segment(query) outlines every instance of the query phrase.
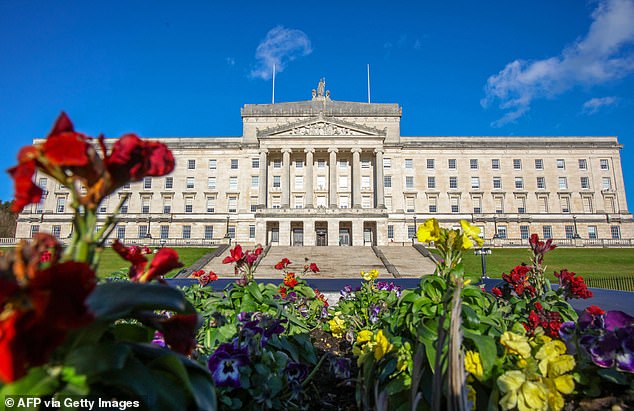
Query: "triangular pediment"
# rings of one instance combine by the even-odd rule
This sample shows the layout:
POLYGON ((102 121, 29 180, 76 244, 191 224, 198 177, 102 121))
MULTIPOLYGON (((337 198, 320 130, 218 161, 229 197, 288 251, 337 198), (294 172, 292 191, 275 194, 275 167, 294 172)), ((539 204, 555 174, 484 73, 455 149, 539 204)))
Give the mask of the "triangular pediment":
POLYGON ((317 137, 322 136, 326 137, 347 136, 384 136, 386 131, 329 117, 318 116, 318 117, 287 124, 276 127, 263 130, 258 130, 258 137, 282 137, 287 136, 291 137, 304 136, 317 137))

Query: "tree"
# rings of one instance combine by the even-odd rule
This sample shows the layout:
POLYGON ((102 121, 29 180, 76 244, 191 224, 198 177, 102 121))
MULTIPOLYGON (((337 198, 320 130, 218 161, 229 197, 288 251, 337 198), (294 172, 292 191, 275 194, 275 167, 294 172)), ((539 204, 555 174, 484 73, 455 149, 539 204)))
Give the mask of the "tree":
POLYGON ((0 199, 0 238, 15 238, 16 227, 17 223, 17 215, 11 211, 11 201, 6 201, 2 202, 0 199))

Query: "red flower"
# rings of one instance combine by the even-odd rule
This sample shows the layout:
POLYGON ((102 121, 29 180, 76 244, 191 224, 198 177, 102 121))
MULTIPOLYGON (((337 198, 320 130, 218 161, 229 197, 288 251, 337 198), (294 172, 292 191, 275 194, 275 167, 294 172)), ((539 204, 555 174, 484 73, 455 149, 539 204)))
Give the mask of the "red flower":
POLYGON ((204 270, 200 269, 202 270, 199 270, 192 272, 192 277, 198 278, 205 274, 204 270))
POLYGON ((17 213, 22 211, 26 205, 40 202, 43 192, 43 190, 33 182, 33 175, 35 174, 36 164, 33 159, 37 154, 35 147, 30 146, 21 149, 18 155, 19 164, 9 169, 8 171, 14 181, 15 190, 14 199, 11 210, 17 213))
MULTIPOLYGON (((145 141, 133 134, 126 134, 119 139, 113 146, 110 155, 106 156, 105 161, 106 167, 112 178, 114 187, 120 186, 130 181, 138 181, 147 176, 160 176, 171 173, 174 168, 174 159, 172 154, 165 144, 157 142, 145 141)), ((103 139, 101 142, 103 147, 103 139)))
POLYGON ((528 278, 528 274, 530 270, 530 267, 524 265, 520 265, 511 270, 510 274, 503 273, 502 278, 507 283, 506 285, 511 287, 515 293, 519 296, 523 296, 526 290, 528 291, 527 295, 534 296, 536 292, 535 288, 529 282, 528 278))
POLYGON ((278 291, 283 298, 285 298, 287 294, 287 288, 283 286, 280 286, 278 290, 278 291))
POLYGON ((324 307, 329 307, 329 303, 328 303, 327 299, 324 294, 319 291, 318 289, 314 289, 315 294, 316 298, 324 303, 324 307))
POLYGON ((295 273, 291 272, 289 273, 287 273, 284 279, 284 285, 285 285, 290 288, 294 288, 298 283, 298 281, 295 277, 295 273))
POLYGON ((183 265, 179 260, 178 252, 170 248, 161 248, 154 257, 146 273, 140 277, 139 282, 148 282, 153 279, 160 278, 173 269, 182 267, 183 265))
POLYGON ((539 311, 543 311, 543 307, 541 303, 538 301, 536 301, 534 305, 537 310, 539 311))
POLYGON ((493 287, 491 291, 494 295, 498 297, 502 297, 503 293, 502 292, 498 287, 493 287))
POLYGON ((218 275, 214 272, 210 270, 208 274, 210 281, 214 281, 218 280, 218 275))
POLYGON ((312 272, 316 273, 320 271, 318 267, 315 263, 311 263, 309 267, 309 268, 312 272))
POLYGON ((291 262, 288 258, 283 258, 281 261, 276 264, 274 268, 278 270, 281 270, 285 268, 292 263, 291 262))
POLYGON ((563 296, 567 299, 579 298, 584 299, 591 298, 593 295, 591 291, 587 287, 582 276, 575 276, 575 272, 570 272, 565 268, 558 273, 556 271, 553 275, 559 279, 560 288, 563 292, 563 296))
POLYGON ((230 250, 230 255, 224 258, 222 262, 224 264, 235 262, 239 262, 244 256, 243 251, 242 253, 242 248, 238 243, 234 248, 230 250))
POLYGON ((56 121, 42 148, 42 154, 51 165, 56 166, 70 167, 75 166, 82 167, 88 165, 93 155, 88 154, 95 151, 88 137, 80 133, 75 132, 73 124, 66 113, 62 112, 56 121))
POLYGON ((169 318, 161 321, 160 331, 163 333, 166 344, 173 350, 184 355, 190 355, 192 351, 196 346, 196 329, 198 328, 199 318, 197 314, 176 314, 169 318))
POLYGON ((591 305, 584 310, 588 312, 588 313, 594 316, 602 315, 606 314, 604 313, 606 312, 599 307, 595 305, 591 305))
POLYGON ((141 248, 137 246, 133 246, 125 247, 117 238, 112 245, 112 248, 125 260, 132 263, 128 273, 129 277, 132 281, 137 281, 138 279, 143 273, 147 264, 147 259, 142 252, 141 248))
POLYGON ((546 242, 542 241, 539 241, 539 236, 536 234, 532 234, 529 240, 529 243, 538 263, 540 263, 543 259, 544 254, 555 249, 558 246, 552 244, 552 240, 550 237, 546 242))

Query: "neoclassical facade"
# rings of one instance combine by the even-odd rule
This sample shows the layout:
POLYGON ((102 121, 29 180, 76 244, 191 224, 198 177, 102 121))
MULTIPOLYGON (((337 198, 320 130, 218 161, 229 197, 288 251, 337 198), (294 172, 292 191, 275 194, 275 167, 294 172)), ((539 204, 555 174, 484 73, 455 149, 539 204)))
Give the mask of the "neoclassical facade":
MULTIPOLYGON (((567 245, 632 245, 634 226, 626 201, 617 137, 578 136, 568 137, 400 136, 401 108, 396 104, 386 104, 334 101, 321 83, 311 100, 271 104, 246 104, 242 109, 243 133, 242 137, 158 138, 173 150, 177 166, 171 175, 130 184, 111 196, 99 209, 103 219, 119 202, 121 196, 129 195, 113 235, 128 242, 183 244, 207 244, 231 238, 242 244, 303 245, 381 245, 411 242, 417 224, 434 216, 445 226, 456 226, 462 218, 481 228, 485 239, 501 245, 523 245, 531 233, 554 238, 567 245)), ((48 231, 63 239, 69 236, 71 228, 67 191, 45 175, 36 175, 36 180, 47 192, 41 203, 27 207, 18 219, 17 238, 28 238, 36 231, 48 231)))

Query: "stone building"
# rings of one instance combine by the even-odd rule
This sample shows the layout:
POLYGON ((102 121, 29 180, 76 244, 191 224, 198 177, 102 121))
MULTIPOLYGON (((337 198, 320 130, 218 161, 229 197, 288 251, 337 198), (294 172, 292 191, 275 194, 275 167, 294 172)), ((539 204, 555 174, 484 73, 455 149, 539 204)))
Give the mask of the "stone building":
MULTIPOLYGON (((177 166, 171 175, 130 184, 109 198, 101 207, 102 219, 117 205, 121 196, 130 194, 113 235, 129 242, 184 244, 207 244, 229 238, 243 244, 256 243, 279 245, 380 245, 409 242, 414 235, 416 225, 433 216, 446 226, 456 226, 463 218, 482 228, 485 239, 501 245, 524 245, 530 233, 557 239, 565 245, 632 245, 634 225, 627 206, 617 137, 607 136, 537 137, 461 136, 402 136, 400 132, 401 108, 396 104, 386 104, 334 101, 321 81, 311 100, 271 104, 247 104, 242 108, 243 132, 242 137, 159 138, 173 150, 177 166)), ((27 238, 39 230, 48 231, 63 239, 69 236, 71 228, 68 192, 44 174, 35 179, 48 192, 42 202, 25 209, 18 221, 17 238, 27 238)))

